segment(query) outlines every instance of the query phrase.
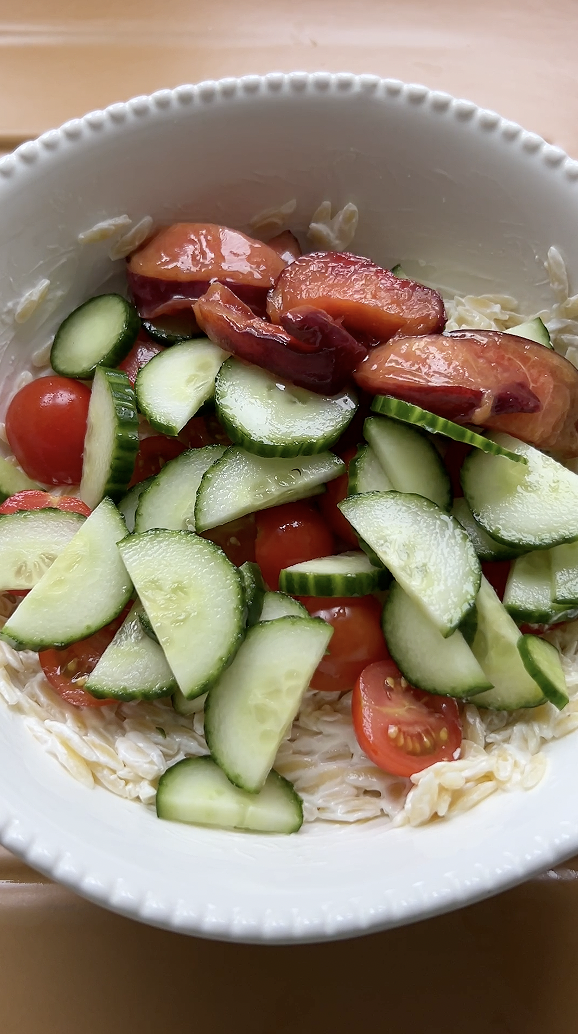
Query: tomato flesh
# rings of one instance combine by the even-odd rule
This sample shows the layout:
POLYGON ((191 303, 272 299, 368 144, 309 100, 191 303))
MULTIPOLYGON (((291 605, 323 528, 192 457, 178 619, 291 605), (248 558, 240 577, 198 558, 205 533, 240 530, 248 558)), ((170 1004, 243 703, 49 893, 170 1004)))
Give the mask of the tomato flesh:
POLYGON ((40 378, 31 382, 20 389, 11 401, 6 416, 6 436, 17 461, 28 476, 45 484, 59 485, 79 484, 82 473, 82 462, 90 393, 89 388, 75 380, 54 375, 40 378))
POLYGON ((238 566, 248 561, 255 562, 256 523, 254 514, 250 514, 221 526, 216 527, 202 533, 202 537, 212 541, 220 547, 231 562, 238 566))
POLYGON ((83 501, 75 497, 65 496, 54 496, 47 493, 35 490, 24 490, 8 498, 0 506, 0 515, 10 514, 15 512, 49 508, 57 509, 68 512, 75 512, 87 517, 90 516, 91 510, 83 501))
POLYGON ((163 346, 153 341, 141 332, 132 348, 123 361, 120 363, 118 368, 126 373, 131 384, 134 387, 138 373, 153 358, 164 350, 163 346))
POLYGON ((312 616, 319 617, 333 626, 334 632, 329 644, 328 652, 321 661, 311 681, 311 687, 317 690, 343 692, 351 690, 363 670, 371 663, 388 659, 389 653, 381 630, 381 605, 373 596, 343 598, 301 597, 300 601, 312 616))
POLYGON ((349 462, 357 453, 357 448, 350 448, 340 454, 347 467, 346 472, 327 484, 325 493, 319 497, 319 507, 329 526, 338 539, 349 549, 359 549, 358 539, 351 525, 338 508, 337 504, 348 496, 348 470, 349 462))
POLYGON ((156 476, 167 462, 184 452, 186 448, 185 444, 178 439, 161 435, 154 435, 147 438, 141 439, 133 473, 129 486, 130 487, 152 476, 156 476))
POLYGON ((130 610, 130 603, 115 620, 91 636, 63 649, 47 649, 39 653, 39 660, 46 678, 61 698, 75 706, 99 707, 114 704, 117 700, 109 698, 96 698, 82 688, 104 652, 111 642, 130 610))
POLYGON ((257 537, 255 545, 255 557, 268 587, 274 591, 278 588, 280 571, 286 567, 309 560, 334 554, 335 540, 322 515, 310 504, 304 501, 284 505, 260 511, 255 516, 257 531, 257 537))
POLYGON ((431 695, 409 686, 392 660, 369 665, 361 674, 355 686, 352 699, 352 717, 356 737, 362 749, 374 764, 392 775, 408 777, 438 762, 456 760, 461 745, 462 733, 458 706, 454 698, 431 695))

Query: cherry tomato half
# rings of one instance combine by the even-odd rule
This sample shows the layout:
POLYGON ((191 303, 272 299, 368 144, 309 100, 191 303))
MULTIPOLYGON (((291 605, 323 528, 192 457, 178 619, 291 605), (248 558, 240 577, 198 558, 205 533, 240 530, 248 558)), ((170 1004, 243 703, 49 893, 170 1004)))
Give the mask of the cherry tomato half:
POLYGON ((248 561, 255 562, 255 547, 256 531, 255 518, 252 513, 236 520, 202 533, 202 537, 214 542, 223 550, 231 562, 238 566, 248 561))
POLYGON ((23 510, 27 511, 32 510, 48 508, 58 509, 63 511, 80 513, 86 517, 90 516, 91 510, 83 501, 75 497, 65 496, 54 496, 44 492, 35 490, 24 490, 8 498, 0 506, 0 515, 11 514, 23 510))
POLYGON ((457 702, 452 698, 432 695, 409 686, 392 660, 372 664, 362 672, 355 686, 352 699, 352 718, 357 739, 362 749, 378 767, 393 775, 408 777, 440 761, 454 760, 462 742, 462 732, 457 702))
POLYGON ((153 341, 141 332, 132 348, 120 364, 118 368, 126 373, 132 386, 134 386, 138 372, 155 356, 164 350, 163 346, 153 341))
POLYGON ((91 636, 63 649, 47 649, 39 653, 39 660, 46 678, 62 699, 76 706, 100 707, 119 702, 114 699, 103 699, 94 697, 83 689, 84 684, 126 617, 131 605, 130 603, 115 620, 91 636))
POLYGON ((278 588, 279 574, 282 569, 297 563, 333 554, 335 550, 335 540, 324 518, 310 503, 303 501, 283 505, 260 511, 255 516, 257 528, 257 536, 255 550, 256 559, 268 587, 274 591, 278 588))
POLYGON ((141 439, 133 473, 129 486, 130 487, 152 476, 156 476, 167 462, 184 452, 186 447, 179 439, 162 435, 156 435, 141 439))
POLYGON ((357 454, 357 448, 352 447, 339 454, 346 464, 346 471, 339 477, 327 483, 325 493, 319 497, 319 507, 322 513, 334 534, 349 548, 359 549, 358 539, 351 525, 338 508, 337 504, 347 497, 348 491, 348 471, 349 461, 357 454))
POLYGON ((91 390, 76 380, 55 375, 40 378, 24 386, 11 400, 6 416, 6 436, 17 461, 28 476, 45 484, 78 484, 81 478, 84 441, 91 390))
POLYGON ((363 669, 374 662, 389 659, 389 654, 381 628, 381 606, 374 596, 339 598, 303 597, 299 599, 312 616, 320 617, 333 626, 334 632, 329 644, 328 651, 320 663, 311 681, 311 687, 318 690, 343 692, 352 689, 363 669))
POLYGON ((481 564, 483 574, 490 583, 501 600, 503 599, 504 594, 511 567, 511 561, 486 561, 481 564))

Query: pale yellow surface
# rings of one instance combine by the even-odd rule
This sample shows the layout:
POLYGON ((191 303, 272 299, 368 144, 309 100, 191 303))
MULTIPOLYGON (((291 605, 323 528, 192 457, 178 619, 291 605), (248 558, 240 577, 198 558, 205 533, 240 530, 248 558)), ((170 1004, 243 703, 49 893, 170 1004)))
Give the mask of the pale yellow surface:
MULTIPOLYGON (((0 1034, 152 1034, 179 1031, 218 1034, 463 1034, 572 1034, 578 1027, 578 859, 547 879, 532 882, 484 903, 419 925, 351 942, 312 947, 268 948, 221 945, 168 934, 108 914, 39 877, 0 849, 0 1034)), ((427 83, 490 106, 578 155, 578 0, 483 0, 165 0, 100 0, 0 0, 0 151, 84 111, 180 82, 269 70, 314 69, 365 71, 427 83)))

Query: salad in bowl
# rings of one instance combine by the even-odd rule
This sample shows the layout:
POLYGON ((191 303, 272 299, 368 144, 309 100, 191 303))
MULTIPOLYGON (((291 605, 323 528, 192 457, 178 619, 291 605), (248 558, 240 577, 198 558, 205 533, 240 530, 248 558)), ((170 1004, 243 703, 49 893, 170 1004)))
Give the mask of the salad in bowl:
MULTIPOLYGON (((255 219, 264 239, 215 223, 143 224, 137 246, 128 234, 125 281, 120 290, 92 296, 67 315, 42 358, 49 362, 15 391, 7 409, 3 435, 11 452, 0 469, 0 568, 6 701, 27 717, 32 733, 77 778, 154 807, 160 819, 267 833, 295 833, 306 822, 355 822, 382 815, 396 825, 455 815, 501 788, 532 787, 545 773, 544 742, 575 727, 573 661, 578 631, 578 475, 570 468, 578 453, 578 369, 563 355, 568 346, 552 312, 525 317, 504 297, 444 298, 396 266, 389 270, 352 250, 358 211, 352 203, 333 216, 327 202, 311 217, 306 251, 290 229, 292 203, 255 219)), ((564 264, 553 248, 546 262, 554 285, 564 264)))

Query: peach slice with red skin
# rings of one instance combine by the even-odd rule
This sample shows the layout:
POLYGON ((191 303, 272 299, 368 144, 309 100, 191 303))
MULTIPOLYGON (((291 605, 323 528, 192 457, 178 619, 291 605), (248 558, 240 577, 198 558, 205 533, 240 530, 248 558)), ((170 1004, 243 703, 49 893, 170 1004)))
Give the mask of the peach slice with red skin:
POLYGON ((264 314, 267 294, 285 265, 285 261, 275 249, 234 229, 212 223, 178 223, 163 229, 130 256, 127 269, 129 285, 140 315, 147 320, 191 307, 195 300, 205 293, 211 282, 218 281, 226 284, 256 311, 264 314))
POLYGON ((258 317, 225 286, 213 283, 206 294, 195 304, 194 310, 198 324, 215 344, 245 360, 266 369, 298 386, 323 394, 332 395, 343 389, 351 380, 352 372, 366 353, 366 349, 325 313, 308 307, 296 312, 292 325, 293 334, 258 317))
POLYGON ((366 258, 345 252, 318 252, 299 257, 282 271, 268 300, 267 311, 270 318, 276 324, 281 323, 283 314, 299 306, 309 305, 326 312, 341 323, 351 334, 381 341, 389 340, 396 333, 423 334, 441 331, 445 324, 445 312, 442 299, 435 291, 409 280, 401 279, 366 258))
POLYGON ((516 336, 494 331, 459 330, 449 334, 399 337, 374 349, 355 371, 354 378, 358 385, 372 394, 389 394, 459 423, 477 425, 510 434, 539 448, 569 458, 578 455, 578 369, 553 350, 516 336))
POLYGON ((288 265, 303 254, 300 245, 294 234, 287 229, 268 241, 268 247, 272 248, 288 265))

